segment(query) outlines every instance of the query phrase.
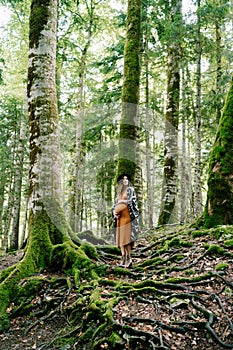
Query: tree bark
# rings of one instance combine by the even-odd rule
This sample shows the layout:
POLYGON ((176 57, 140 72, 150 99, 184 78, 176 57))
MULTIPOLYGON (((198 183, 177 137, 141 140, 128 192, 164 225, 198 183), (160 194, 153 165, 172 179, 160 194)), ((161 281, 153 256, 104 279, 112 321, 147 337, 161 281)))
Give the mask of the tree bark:
POLYGON ((204 225, 209 228, 219 225, 233 225, 233 158, 232 154, 233 144, 232 134, 233 124, 233 79, 232 81, 219 124, 214 145, 210 157, 209 170, 208 185, 207 198, 204 215, 204 225))
MULTIPOLYGON (((25 151, 24 145, 26 136, 25 135, 25 122, 23 119, 21 122, 19 139, 17 153, 15 163, 16 161, 16 168, 14 190, 14 203, 12 219, 12 226, 11 233, 9 250, 18 250, 19 244, 19 225, 20 219, 21 197, 22 185, 23 171, 25 151)), ((21 117, 24 118, 24 115, 21 117)))
POLYGON ((122 92, 122 113, 120 125, 119 142, 119 156, 117 172, 117 177, 123 173, 126 173, 130 175, 133 182, 137 164, 136 153, 136 147, 138 130, 137 125, 138 114, 139 94, 140 68, 140 35, 141 13, 141 0, 128 0, 128 1, 126 32, 126 38, 124 50, 124 78, 122 92))
POLYGON ((75 151, 73 173, 72 185, 70 199, 70 220, 71 226, 74 232, 78 232, 82 230, 82 210, 83 212, 82 203, 82 178, 83 156, 82 151, 83 117, 84 91, 84 83, 86 71, 86 62, 88 50, 90 46, 95 26, 94 18, 95 12, 95 5, 94 1, 91 1, 90 6, 87 8, 89 16, 89 21, 87 31, 87 38, 84 46, 82 50, 79 71, 78 94, 78 107, 76 125, 76 136, 75 151))
POLYGON ((200 216, 203 211, 202 202, 202 193, 201 170, 201 122, 202 124, 201 115, 201 58, 202 54, 201 41, 201 29, 199 9, 200 9, 200 0, 197 0, 197 40, 196 44, 197 58, 196 84, 196 97, 195 120, 195 137, 196 141, 195 150, 196 148, 195 155, 195 167, 194 172, 195 170, 194 197, 194 212, 196 217, 200 216))
POLYGON ((180 82, 180 46, 179 31, 181 27, 181 21, 182 17, 181 4, 180 0, 172 1, 171 14, 171 21, 172 25, 168 33, 169 37, 168 42, 168 60, 167 87, 167 104, 165 120, 164 170, 164 182, 162 198, 162 206, 157 224, 161 225, 176 221, 175 212, 177 192, 177 182, 178 176, 177 172, 178 152, 178 140, 177 136, 178 130, 179 106, 180 82), (176 33, 176 41, 174 38, 174 33, 176 33))

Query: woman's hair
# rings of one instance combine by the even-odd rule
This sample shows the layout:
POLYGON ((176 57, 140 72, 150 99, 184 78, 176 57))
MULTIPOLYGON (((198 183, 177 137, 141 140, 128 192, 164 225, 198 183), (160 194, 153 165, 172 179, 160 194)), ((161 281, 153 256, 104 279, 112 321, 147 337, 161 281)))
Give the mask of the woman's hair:
MULTIPOLYGON (((117 190, 117 194, 121 194, 125 188, 124 183, 123 185, 123 180, 122 178, 119 182, 118 180, 117 190)), ((128 185, 125 187, 130 187, 131 185, 129 179, 128 181, 128 185)))

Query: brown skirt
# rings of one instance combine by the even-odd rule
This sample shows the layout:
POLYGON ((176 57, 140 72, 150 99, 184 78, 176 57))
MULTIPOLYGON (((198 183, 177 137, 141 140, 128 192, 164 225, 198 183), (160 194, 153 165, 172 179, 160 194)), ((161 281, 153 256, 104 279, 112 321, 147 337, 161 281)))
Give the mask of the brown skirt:
POLYGON ((123 246, 130 244, 131 230, 131 226, 129 210, 127 205, 122 203, 116 204, 115 213, 121 216, 117 219, 116 236, 116 244, 118 247, 123 246))

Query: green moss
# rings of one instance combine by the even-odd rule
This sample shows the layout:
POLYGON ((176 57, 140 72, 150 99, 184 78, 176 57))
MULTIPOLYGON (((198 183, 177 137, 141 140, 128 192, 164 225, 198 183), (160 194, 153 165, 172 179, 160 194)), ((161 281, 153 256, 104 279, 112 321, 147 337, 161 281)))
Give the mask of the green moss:
POLYGON ((217 271, 226 270, 228 268, 228 264, 226 263, 218 263, 220 264, 216 265, 215 270, 217 271))
POLYGON ((120 345, 124 345, 124 342, 120 336, 116 332, 112 332, 112 334, 110 336, 109 341, 111 345, 112 346, 116 348, 116 347, 120 345))
POLYGON ((81 245, 81 249, 84 251, 88 258, 93 259, 98 259, 98 254, 96 250, 95 246, 89 243, 84 243, 81 245))
MULTIPOLYGON (((173 248, 182 247, 191 247, 193 245, 192 242, 185 241, 180 239, 180 238, 175 237, 170 240, 166 240, 163 248, 162 248, 158 250, 160 253, 167 252, 170 248, 175 247, 173 248)), ((161 244, 162 246, 162 243, 161 244)))
MULTIPOLYGON (((44 27, 47 23, 49 16, 48 9, 48 5, 47 5, 41 6, 40 2, 33 1, 32 4, 31 8, 30 25, 30 41, 33 47, 34 45, 37 46, 40 38, 41 32, 44 28, 44 27)), ((47 2, 49 5, 49 0, 47 0, 47 2)))
POLYGON ((176 261, 179 261, 184 259, 184 255, 177 255, 176 257, 176 261))
POLYGON ((207 200, 204 214, 205 222, 205 227, 215 227, 218 225, 233 225, 233 204, 232 181, 231 176, 233 172, 233 162, 232 151, 233 141, 232 137, 233 123, 232 113, 233 105, 233 80, 232 80, 228 95, 224 107, 217 132, 214 145, 210 156, 208 185, 207 200))
POLYGON ((185 270, 184 273, 185 275, 190 276, 195 274, 195 270, 189 269, 187 270, 185 270))
POLYGON ((2 271, 0 277, 0 283, 6 279, 15 268, 15 266, 12 266, 2 271))
POLYGON ((211 254, 223 255, 224 253, 224 248, 223 248, 220 246, 216 244, 212 245, 210 245, 208 249, 208 253, 211 254))
POLYGON ((228 239, 230 240, 226 240, 224 243, 224 246, 227 248, 233 248, 233 239, 228 239))
POLYGON ((202 237, 208 235, 209 235, 209 231, 207 230, 196 230, 192 232, 192 236, 193 238, 202 237))
POLYGON ((140 267, 155 266, 160 264, 163 263, 164 259, 159 257, 157 257, 150 259, 146 260, 141 263, 140 262, 140 267))
POLYGON ((14 293, 11 299, 13 301, 17 304, 19 300, 23 297, 23 298, 33 296, 43 287, 46 281, 47 280, 43 277, 37 276, 33 276, 24 280, 14 289, 14 293))

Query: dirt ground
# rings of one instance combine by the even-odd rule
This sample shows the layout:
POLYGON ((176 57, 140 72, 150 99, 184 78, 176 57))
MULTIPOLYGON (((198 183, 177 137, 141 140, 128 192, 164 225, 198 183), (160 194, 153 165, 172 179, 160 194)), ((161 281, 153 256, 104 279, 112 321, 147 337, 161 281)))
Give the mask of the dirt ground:
MULTIPOLYGON (((156 265, 156 269, 151 269, 150 265, 142 270, 143 263, 152 257, 158 246, 152 246, 147 250, 149 240, 144 239, 139 241, 133 255, 134 264, 128 275, 121 276, 115 273, 119 262, 117 257, 108 261, 108 279, 119 280, 123 279, 127 283, 141 283, 146 280, 158 282, 170 278, 175 278, 216 271, 216 266, 220 264, 227 264, 227 270, 219 272, 216 278, 214 277, 194 283, 188 287, 185 282, 180 288, 168 283, 162 299, 145 292, 140 299, 132 294, 118 303, 114 308, 114 318, 117 325, 127 325, 136 332, 136 337, 143 337, 145 333, 160 339, 160 346, 154 348, 164 350, 168 349, 175 350, 212 350, 233 349, 233 308, 232 304, 233 284, 233 260, 231 255, 233 251, 229 249, 227 256, 209 255, 203 254, 205 244, 218 244, 218 240, 203 236, 194 239, 191 247, 179 247, 178 252, 176 248, 171 247, 170 252, 159 254, 165 259, 170 260, 171 268, 166 271, 166 277, 163 271, 164 265, 156 265), (204 318, 202 313, 198 311, 198 307, 204 307, 217 318, 212 327, 218 339, 207 332, 208 324, 204 318), (195 311, 190 300, 184 298, 183 294, 188 292, 200 294, 200 304, 196 305, 195 311), (183 256, 183 260, 177 261, 172 258, 178 253, 183 256), (185 332, 181 331, 184 324, 188 327, 185 332), (192 326, 196 323, 197 327, 192 326)), ((40 295, 36 295, 31 302, 38 306, 33 313, 21 316, 12 317, 10 329, 0 334, 0 348, 4 350, 58 349, 63 350, 69 349, 90 350, 87 345, 82 347, 78 346, 79 331, 78 324, 76 334, 77 342, 73 341, 71 345, 65 338, 63 343, 56 344, 56 338, 62 335, 69 322, 63 314, 52 310, 45 316, 40 314, 42 301, 54 299, 54 310, 58 310, 58 304, 65 300, 66 307, 72 307, 74 301, 77 296, 75 288, 69 291, 69 297, 66 289, 53 289, 42 290, 40 295)), ((0 271, 12 265, 22 258, 24 251, 19 251, 14 254, 3 254, 0 258, 0 271)), ((140 345, 127 345, 126 349, 148 349, 148 344, 140 345)), ((101 297, 112 294, 111 285, 103 287, 101 297)), ((109 349, 107 342, 99 347, 109 349)), ((48 279, 53 276, 46 272, 43 272, 48 279)), ((9 314, 11 311, 11 306, 9 306, 9 314)))

